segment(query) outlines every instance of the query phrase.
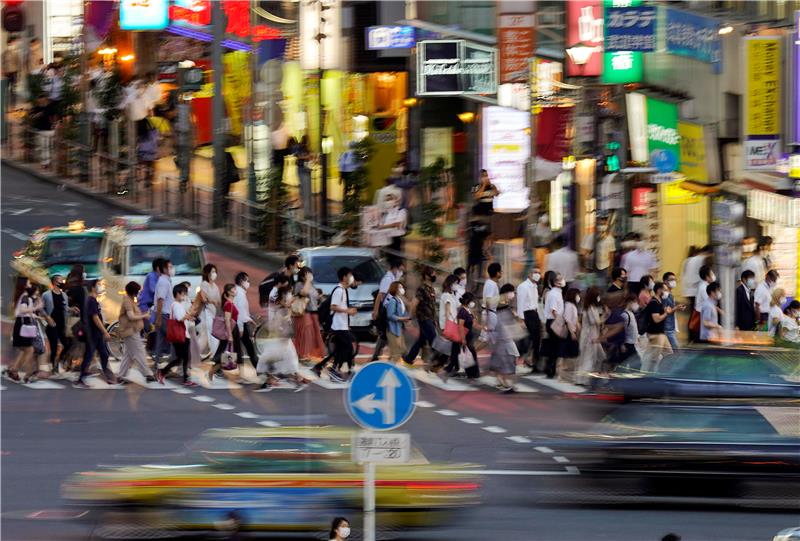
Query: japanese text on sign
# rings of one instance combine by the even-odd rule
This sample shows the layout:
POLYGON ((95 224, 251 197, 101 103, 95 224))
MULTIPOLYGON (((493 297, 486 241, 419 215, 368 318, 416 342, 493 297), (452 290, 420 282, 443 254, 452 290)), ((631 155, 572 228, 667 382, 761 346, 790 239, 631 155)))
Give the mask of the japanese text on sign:
POLYGON ((406 433, 391 433, 383 434, 368 432, 360 432, 354 437, 353 450, 353 461, 360 463, 401 463, 408 462, 410 455, 410 436, 406 433))
POLYGON ((605 43, 606 51, 651 51, 655 50, 656 9, 652 7, 627 7, 625 8, 606 8, 605 13, 605 43))
MULTIPOLYGON (((718 31, 719 24, 715 19, 673 9, 667 9, 667 16, 666 38, 668 53, 689 57, 705 62, 717 64, 721 63, 721 45, 718 31)), ((720 66, 716 65, 715 71, 720 71, 720 66)))

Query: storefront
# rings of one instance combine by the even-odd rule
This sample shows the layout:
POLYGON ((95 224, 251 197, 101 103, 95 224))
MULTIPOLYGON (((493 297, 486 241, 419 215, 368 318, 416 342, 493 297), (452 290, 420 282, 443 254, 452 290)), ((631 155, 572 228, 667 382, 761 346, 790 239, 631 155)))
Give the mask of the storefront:
POLYGON ((785 289, 788 297, 797 297, 800 278, 798 274, 800 267, 800 236, 798 232, 800 225, 800 198, 791 197, 757 189, 749 189, 747 196, 747 217, 758 221, 761 229, 760 234, 772 237, 773 241, 773 246, 771 255, 773 268, 779 272, 780 276, 779 286, 785 289))

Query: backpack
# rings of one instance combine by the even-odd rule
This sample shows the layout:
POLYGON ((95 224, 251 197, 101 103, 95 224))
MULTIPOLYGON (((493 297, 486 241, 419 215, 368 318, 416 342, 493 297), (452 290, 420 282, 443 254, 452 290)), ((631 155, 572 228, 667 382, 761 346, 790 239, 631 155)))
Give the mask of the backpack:
POLYGON ((380 336, 385 336, 388 329, 388 317, 386 305, 385 306, 385 300, 379 304, 378 315, 374 323, 375 327, 378 332, 380 336))
MULTIPOLYGON (((143 312, 148 310, 154 305, 155 287, 151 281, 151 275, 155 274, 155 271, 148 273, 144 281, 143 286, 138 296, 138 303, 139 307, 143 312)), ((157 276, 156 278, 156 284, 157 282, 157 276)))
POLYGON ((645 309, 641 309, 635 313, 635 317, 639 335, 644 335, 647 331, 647 314, 645 309))
MULTIPOLYGON (((343 286, 336 286, 331 292, 331 294, 319 305, 317 313, 319 322, 322 330, 324 334, 328 334, 331 331, 333 312, 331 308, 332 298, 335 291, 343 286)), ((349 294, 345 288, 346 301, 349 308, 349 294)))
POLYGON ((258 286, 259 298, 259 303, 262 308, 268 307, 269 302, 269 297, 272 290, 277 282, 277 279, 281 271, 276 271, 266 277, 258 286))

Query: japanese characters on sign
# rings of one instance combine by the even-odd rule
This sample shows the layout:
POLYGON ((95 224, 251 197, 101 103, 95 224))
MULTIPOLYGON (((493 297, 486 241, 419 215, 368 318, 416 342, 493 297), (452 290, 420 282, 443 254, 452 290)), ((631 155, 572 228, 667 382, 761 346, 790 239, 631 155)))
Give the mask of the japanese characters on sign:
POLYGON ((375 463, 380 464, 403 463, 408 462, 410 458, 410 435, 406 433, 378 433, 361 431, 355 436, 352 448, 352 457, 354 462, 361 463, 375 463))
POLYGON ((656 43, 656 7, 626 7, 624 8, 605 8, 605 51, 654 51, 656 43))
POLYGON ((601 76, 601 82, 608 84, 623 84, 639 82, 643 79, 643 53, 632 51, 616 51, 604 53, 604 63, 603 72, 601 76))
POLYGON ((713 64, 714 72, 718 74, 721 70, 722 54, 719 32, 719 24, 716 19, 673 9, 667 9, 666 38, 667 49, 669 53, 687 57, 713 64))
POLYGON ((567 4, 567 48, 575 46, 592 47, 592 52, 586 64, 578 65, 568 56, 567 61, 567 76, 599 76, 602 71, 604 44, 603 21, 603 12, 600 0, 569 0, 567 4))
POLYGON ((781 151, 781 97, 780 93, 781 77, 781 53, 782 43, 780 38, 770 37, 750 37, 745 40, 746 55, 747 83, 745 99, 746 140, 745 145, 745 169, 771 169, 776 167, 781 151))
POLYGON ((373 26, 366 28, 366 45, 368 50, 401 49, 414 48, 416 37, 414 27, 408 26, 396 26, 373 26))
POLYGON ((499 51, 500 55, 499 78, 499 83, 521 83, 527 80, 528 61, 534 52, 534 14, 502 14, 499 16, 498 35, 499 51))

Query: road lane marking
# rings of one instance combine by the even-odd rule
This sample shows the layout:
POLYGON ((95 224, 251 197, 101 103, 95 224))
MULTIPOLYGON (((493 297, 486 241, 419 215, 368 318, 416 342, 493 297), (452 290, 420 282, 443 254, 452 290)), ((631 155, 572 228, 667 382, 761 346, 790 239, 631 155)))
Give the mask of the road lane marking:
POLYGON ((482 420, 472 417, 463 417, 465 418, 460 418, 459 421, 463 422, 463 423, 476 425, 477 424, 482 424, 483 422, 482 420))
POLYGON ((256 424, 258 424, 264 427, 272 428, 276 428, 281 426, 281 424, 273 421, 260 421, 256 424))
POLYGON ((245 411, 246 412, 239 412, 235 413, 235 415, 245 419, 255 419, 260 417, 260 416, 254 413, 245 411))
POLYGON ((568 472, 575 475, 581 474, 578 468, 574 466, 566 466, 565 468, 567 472, 568 472))
POLYGON ((29 236, 22 233, 18 231, 8 228, 0 229, 1 232, 19 240, 24 241, 29 240, 29 236))
POLYGON ((465 472, 477 475, 492 476, 553 476, 576 475, 580 473, 564 470, 437 470, 433 473, 444 474, 456 474, 463 475, 465 472))
POLYGON ((175 393, 177 394, 186 395, 193 394, 193 391, 187 388, 177 387, 170 390, 175 393))
POLYGON ((493 425, 489 426, 481 427, 483 431, 484 430, 491 433, 496 434, 506 433, 507 431, 506 429, 496 426, 493 425))
POLYGON ((436 405, 432 403, 427 401, 419 401, 415 402, 416 407, 427 408, 432 408, 436 405))
POLYGON ((306 367, 300 367, 299 373, 305 378, 311 380, 311 382, 325 389, 333 390, 336 389, 343 389, 347 388, 347 383, 343 382, 334 382, 325 378, 319 377, 310 369, 306 367))
POLYGON ((459 415, 458 412, 452 411, 454 410, 444 409, 434 411, 438 414, 445 416, 455 416, 459 415))
POLYGON ((522 436, 509 436, 505 438, 516 443, 520 443, 524 444, 531 443, 531 440, 526 437, 522 436))
POLYGON ((217 404, 213 404, 212 408, 213 407, 222 410, 227 411, 235 409, 235 406, 228 404, 223 403, 219 403, 217 404))
POLYGON ((552 454, 554 451, 548 447, 542 446, 538 446, 534 448, 534 449, 539 452, 546 454, 552 454))
POLYGON ((442 381, 439 377, 424 370, 412 370, 414 371, 409 371, 411 376, 422 382, 443 390, 450 391, 476 391, 479 390, 475 387, 458 382, 451 379, 446 382, 442 381))
POLYGON ((195 396, 191 397, 191 399, 199 402, 204 402, 206 403, 215 401, 215 399, 209 396, 201 395, 197 395, 199 396, 195 396))
POLYGON ((586 392, 586 388, 565 382, 561 382, 553 379, 549 379, 543 375, 528 375, 530 376, 522 376, 528 380, 550 388, 563 393, 567 393, 578 394, 586 392))
POLYGON ((569 461, 570 460, 563 456, 556 456, 552 458, 555 462, 562 463, 568 463, 569 461))
POLYGON ((43 380, 38 380, 31 383, 22 384, 26 387, 35 390, 46 390, 63 389, 67 387, 65 386, 51 381, 43 380))
MULTIPOLYGON (((494 376, 481 376, 477 381, 485 385, 495 388, 497 388, 498 384, 498 379, 494 376)), ((536 393, 540 391, 528 385, 521 383, 516 383, 514 386, 515 391, 521 393, 536 393)))

